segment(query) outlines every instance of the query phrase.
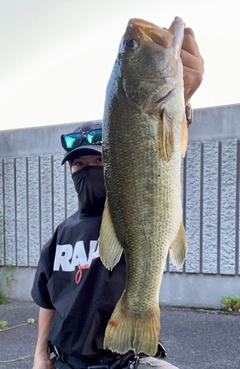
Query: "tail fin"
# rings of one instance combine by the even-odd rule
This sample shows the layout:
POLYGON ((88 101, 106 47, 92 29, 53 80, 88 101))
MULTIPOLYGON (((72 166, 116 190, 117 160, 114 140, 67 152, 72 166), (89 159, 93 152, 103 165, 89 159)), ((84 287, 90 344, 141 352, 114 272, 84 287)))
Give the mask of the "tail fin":
POLYGON ((142 352, 153 356, 157 352, 160 329, 160 310, 158 304, 150 315, 142 317, 135 316, 128 311, 128 307, 124 302, 124 294, 117 304, 109 321, 106 329, 104 343, 104 347, 122 354, 132 349, 136 354, 142 352))

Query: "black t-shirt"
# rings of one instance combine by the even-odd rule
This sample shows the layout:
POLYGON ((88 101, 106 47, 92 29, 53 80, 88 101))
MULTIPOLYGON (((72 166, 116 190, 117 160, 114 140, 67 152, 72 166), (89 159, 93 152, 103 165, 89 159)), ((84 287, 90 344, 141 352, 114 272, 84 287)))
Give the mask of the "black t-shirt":
POLYGON ((49 334, 49 339, 53 345, 67 354, 71 354, 94 355, 103 349, 103 341, 106 325, 116 304, 123 292, 125 285, 125 263, 124 255, 112 271, 108 271, 103 265, 99 257, 98 240, 101 223, 101 216, 91 216, 82 214, 78 211, 60 224, 57 228, 52 238, 44 245, 36 273, 32 290, 32 297, 39 306, 49 309, 55 309, 54 319, 49 334))

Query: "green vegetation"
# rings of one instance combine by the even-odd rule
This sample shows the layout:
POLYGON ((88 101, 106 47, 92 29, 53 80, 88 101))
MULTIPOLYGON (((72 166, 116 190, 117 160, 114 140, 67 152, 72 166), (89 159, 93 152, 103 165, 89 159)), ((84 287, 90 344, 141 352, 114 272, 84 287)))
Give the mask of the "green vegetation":
POLYGON ((7 265, 6 266, 7 270, 5 274, 5 278, 4 285, 8 287, 11 287, 12 283, 13 282, 17 282, 17 281, 14 276, 14 271, 16 267, 11 264, 7 265))
POLYGON ((34 324, 35 323, 35 319, 31 318, 28 319, 28 324, 34 324))
MULTIPOLYGON (((3 272, 1 273, 0 288, 0 304, 5 304, 11 301, 9 297, 10 295, 10 290, 12 287, 13 282, 17 282, 17 281, 14 276, 15 268, 16 268, 13 264, 9 264, 5 266, 7 267, 3 267, 3 272), (1 282, 3 286, 7 287, 9 294, 7 297, 4 292, 1 289, 1 282)), ((4 238, 3 229, 3 215, 1 211, 0 212, 0 249, 3 248, 3 242, 4 238)))
MULTIPOLYGON (((2 231, 3 215, 1 211, 0 212, 0 250, 2 246, 3 248, 2 239, 2 231)), ((0 304, 4 304, 9 302, 9 300, 1 290, 0 291, 0 304)))
POLYGON ((0 332, 4 331, 5 330, 9 330, 14 329, 19 327, 24 326, 31 324, 35 324, 36 319, 32 318, 29 318, 27 322, 28 323, 22 323, 15 326, 11 326, 11 327, 8 326, 8 322, 6 321, 0 321, 0 332))
POLYGON ((4 330, 8 328, 8 322, 6 321, 0 321, 0 330, 4 330))
POLYGON ((6 297, 4 293, 0 291, 0 305, 3 304, 5 304, 9 302, 9 299, 6 297))
MULTIPOLYGON (((14 276, 14 272, 16 267, 11 264, 7 265, 6 266, 6 271, 5 271, 2 273, 4 281, 3 283, 9 290, 9 295, 10 293, 10 288, 12 287, 12 283, 17 281, 14 276)), ((3 293, 5 292, 0 291, 0 304, 4 304, 9 302, 11 300, 3 293)))
POLYGON ((240 296, 231 297, 227 296, 223 298, 222 307, 223 305, 224 309, 230 312, 240 312, 240 296))
MULTIPOLYGON (((0 333, 1 335, 5 333, 5 331, 18 328, 22 326, 25 326, 30 324, 34 324, 36 320, 32 318, 29 318, 27 322, 28 323, 17 324, 19 325, 13 326, 8 327, 8 322, 3 320, 1 321, 0 322, 0 333)), ((18 357, 13 359, 7 360, 1 360, 1 354, 0 356, 0 367, 2 363, 3 364, 7 364, 24 360, 28 358, 33 357, 33 355, 29 355, 22 357, 18 357)))

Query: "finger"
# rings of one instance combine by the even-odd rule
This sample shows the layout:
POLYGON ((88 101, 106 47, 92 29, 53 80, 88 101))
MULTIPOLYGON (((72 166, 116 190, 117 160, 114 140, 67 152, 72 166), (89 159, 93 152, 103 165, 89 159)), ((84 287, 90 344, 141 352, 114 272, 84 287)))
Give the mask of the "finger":
POLYGON ((193 30, 190 28, 186 28, 184 33, 184 37, 182 47, 182 49, 188 52, 193 55, 198 56, 200 56, 201 55, 199 50, 197 42, 196 42, 193 30))
POLYGON ((187 68, 189 67, 184 67, 183 73, 184 77, 184 87, 192 87, 192 89, 195 86, 199 87, 202 82, 203 78, 203 72, 197 69, 187 68))
POLYGON ((180 55, 184 66, 193 69, 195 69, 203 71, 204 69, 204 61, 200 54, 197 56, 193 55, 187 51, 182 49, 180 55))
POLYGON ((196 70, 191 69, 187 68, 184 68, 184 95, 185 103, 187 104, 190 100, 193 95, 199 87, 201 85, 203 78, 203 74, 196 70))
POLYGON ((184 29, 184 35, 188 35, 187 34, 191 36, 195 39, 195 35, 193 30, 191 29, 193 28, 187 27, 184 29))

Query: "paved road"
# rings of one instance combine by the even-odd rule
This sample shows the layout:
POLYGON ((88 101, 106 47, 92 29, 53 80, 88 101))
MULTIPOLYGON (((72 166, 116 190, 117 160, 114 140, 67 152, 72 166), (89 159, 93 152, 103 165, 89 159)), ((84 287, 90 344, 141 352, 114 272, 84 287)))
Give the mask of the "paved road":
MULTIPOLYGON (((167 351, 168 356, 167 360, 174 365, 181 369, 240 369, 240 315, 233 315, 225 314, 221 312, 184 309, 162 308, 161 313, 161 322, 162 326, 161 335, 161 339, 167 351)), ((26 323, 29 318, 38 318, 38 307, 32 302, 22 302, 14 301, 6 305, 0 305, 0 321, 4 320, 8 322, 8 326, 11 327, 19 325, 18 327, 0 332, 0 369, 32 369, 33 357, 37 334, 37 322, 33 325, 29 324, 25 325, 20 325, 26 323)))

